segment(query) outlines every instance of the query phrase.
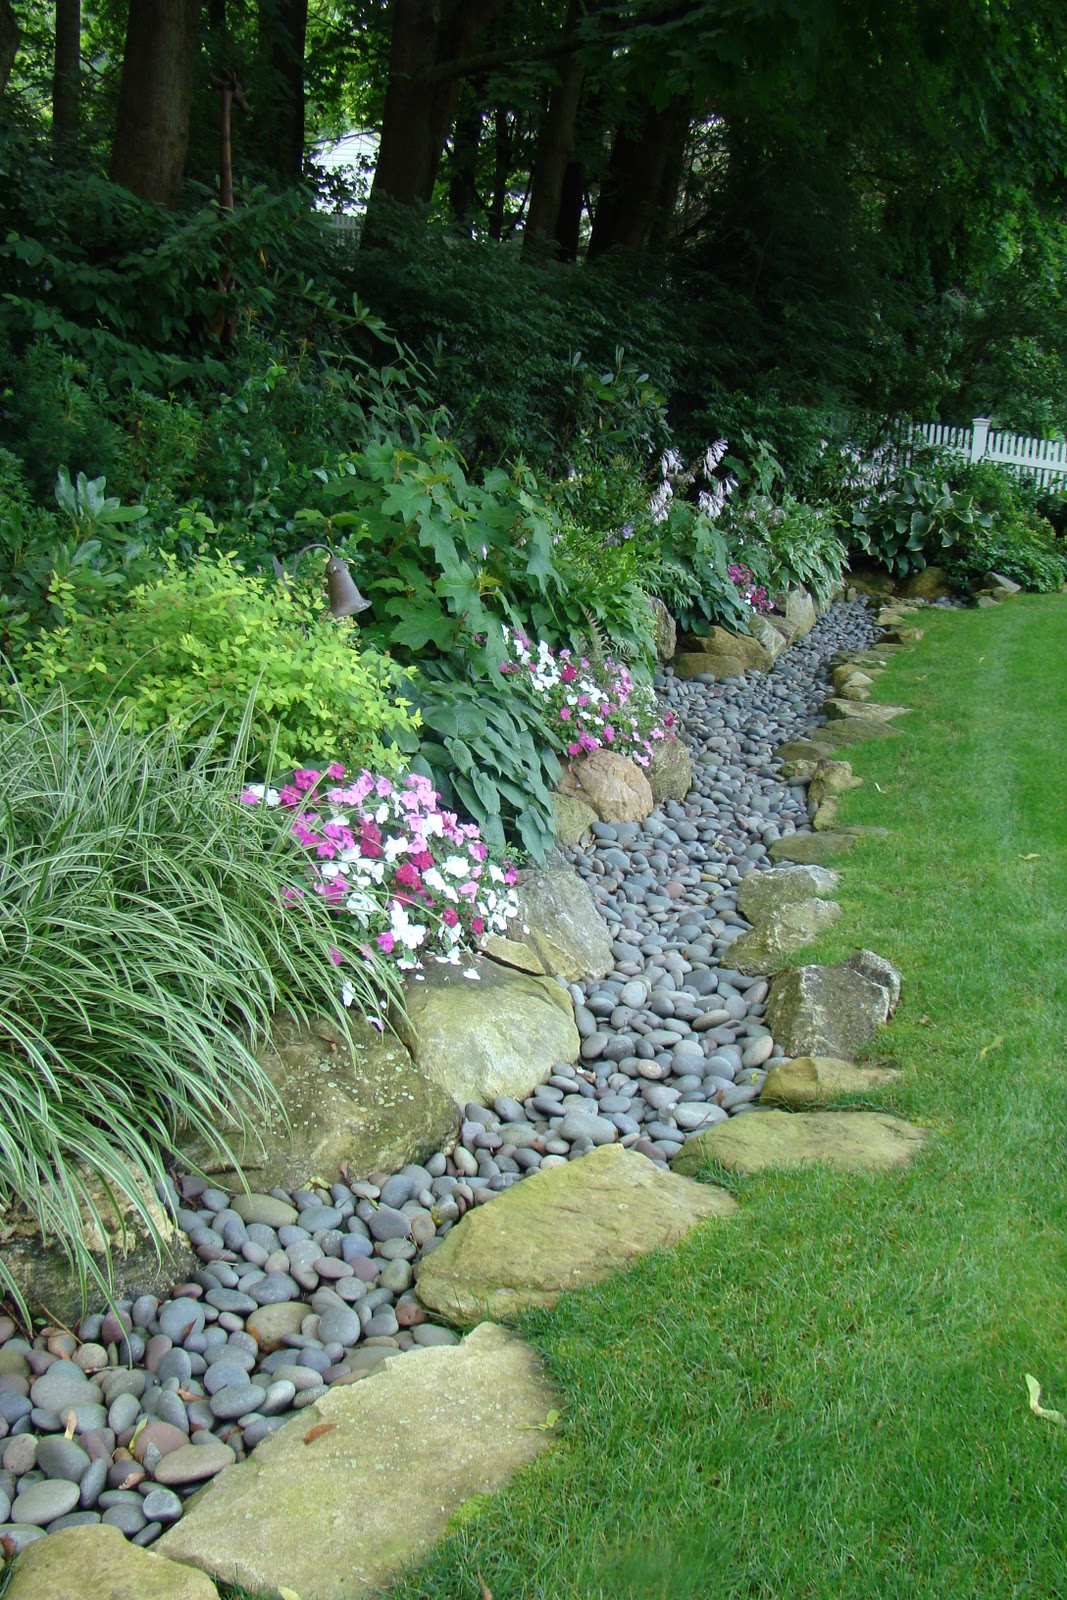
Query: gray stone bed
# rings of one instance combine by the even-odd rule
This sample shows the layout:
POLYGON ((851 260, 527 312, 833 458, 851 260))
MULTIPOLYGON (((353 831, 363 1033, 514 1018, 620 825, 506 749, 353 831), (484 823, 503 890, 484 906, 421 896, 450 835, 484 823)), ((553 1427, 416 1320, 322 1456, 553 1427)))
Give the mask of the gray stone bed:
POLYGON ((466 1105, 454 1149, 364 1182, 234 1197, 193 1177, 180 1178, 167 1198, 202 1264, 167 1300, 146 1294, 85 1318, 75 1331, 24 1341, 10 1318, 0 1316, 0 1536, 8 1555, 50 1532, 89 1523, 112 1524, 137 1545, 148 1546, 180 1518, 187 1497, 335 1385, 356 1382, 397 1351, 458 1343, 458 1334, 434 1321, 414 1292, 420 1261, 438 1247, 467 1209, 488 1203, 529 1173, 564 1164, 603 1144, 621 1143, 665 1169, 689 1138, 730 1117, 756 1114, 764 1075, 783 1059, 765 1022, 766 981, 731 968, 730 947, 749 926, 737 910, 737 888, 746 874, 769 865, 773 842, 809 827, 806 792, 783 782, 771 753, 811 729, 827 690, 826 665, 835 652, 868 648, 876 630, 863 603, 838 604, 766 674, 738 680, 684 682, 666 668, 655 682, 691 749, 695 781, 684 801, 663 803, 643 824, 595 824, 592 844, 565 853, 591 889, 613 937, 614 969, 602 978, 569 986, 582 1043, 578 1063, 559 1065, 529 1097, 466 1105))

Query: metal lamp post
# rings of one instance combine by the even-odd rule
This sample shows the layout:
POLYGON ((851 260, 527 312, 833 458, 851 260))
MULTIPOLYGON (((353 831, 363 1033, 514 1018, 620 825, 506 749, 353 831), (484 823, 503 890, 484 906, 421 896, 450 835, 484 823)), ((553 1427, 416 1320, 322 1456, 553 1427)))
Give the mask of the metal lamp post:
POLYGON ((328 545, 316 541, 305 546, 297 552, 288 571, 276 556, 272 557, 274 569, 281 581, 291 584, 299 564, 304 555, 314 550, 325 550, 329 557, 325 572, 331 617, 338 620, 355 615, 369 608, 371 602, 361 594, 346 563, 340 559, 328 545))

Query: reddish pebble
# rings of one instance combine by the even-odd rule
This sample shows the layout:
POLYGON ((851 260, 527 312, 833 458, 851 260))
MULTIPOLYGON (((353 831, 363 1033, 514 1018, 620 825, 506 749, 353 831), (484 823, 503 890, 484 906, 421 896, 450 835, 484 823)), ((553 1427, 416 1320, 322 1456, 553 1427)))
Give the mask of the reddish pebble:
POLYGON ((156 1334, 150 1338, 146 1347, 144 1364, 149 1372, 155 1373, 164 1355, 168 1353, 173 1347, 173 1342, 166 1334, 156 1334))

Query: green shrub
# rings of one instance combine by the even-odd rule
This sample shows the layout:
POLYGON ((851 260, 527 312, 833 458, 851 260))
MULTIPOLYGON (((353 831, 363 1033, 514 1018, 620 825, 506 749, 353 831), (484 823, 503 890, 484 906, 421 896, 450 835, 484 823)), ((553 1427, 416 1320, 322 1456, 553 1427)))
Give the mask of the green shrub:
POLYGON ((1054 592, 1067 582, 1067 547, 1057 538, 1051 525, 1040 518, 996 516, 992 529, 983 531, 970 543, 957 546, 944 563, 952 581, 962 588, 979 587, 992 571, 1005 576, 1034 592, 1054 592))
POLYGON ((805 587, 822 607, 840 581, 847 554, 834 514, 823 507, 804 504, 787 494, 777 503, 768 496, 754 495, 728 507, 727 524, 737 555, 774 596, 789 588, 805 587))
POLYGON ((970 543, 993 524, 990 512, 976 511, 971 497, 953 493, 947 482, 924 476, 912 469, 905 469, 890 487, 853 512, 850 544, 891 573, 902 576, 926 566, 929 561, 943 562, 945 552, 970 543))
POLYGON ((466 812, 478 825, 491 851, 499 853, 509 841, 542 862, 555 836, 550 794, 562 772, 552 748, 555 739, 535 703, 509 678, 451 658, 423 663, 410 688, 421 719, 420 730, 405 735, 402 746, 414 756, 409 766, 432 780, 445 805, 466 812))
POLYGON ((131 540, 123 530, 146 515, 142 507, 123 507, 115 497, 105 495, 105 479, 88 480, 80 473, 73 484, 64 467, 57 476, 55 493, 61 516, 32 505, 17 458, 0 449, 0 649, 10 656, 43 628, 59 626, 78 615, 104 606, 124 589, 157 573, 158 561, 141 540, 131 540))
MULTIPOLYGON (((0 1132, 0 1214, 18 1200, 69 1256, 84 1292, 88 1279, 109 1290, 82 1241, 78 1207, 92 1204, 92 1174, 129 1202, 156 1240, 144 1193, 165 1179, 164 1161, 181 1129, 198 1134, 215 1153, 227 1149, 218 1129, 238 1117, 244 1136, 256 1140, 264 1113, 278 1110, 269 1081, 254 1056, 274 1009, 329 1008, 342 1019, 336 957, 361 1003, 376 1009, 397 988, 386 959, 361 954, 362 930, 349 918, 334 918, 320 896, 287 894, 300 871, 284 817, 238 804, 248 751, 240 729, 234 754, 218 761, 213 737, 192 745, 169 727, 141 736, 120 715, 85 716, 60 695, 35 708, 19 695, 0 711, 0 768, 4 775, 0 835, 0 1066, 4 1095, 0 1132)), ((0 1259, 0 1283, 13 1287, 0 1259)))
POLYGON ((135 587, 113 610, 76 617, 26 647, 23 669, 25 687, 46 690, 57 683, 78 703, 90 707, 124 706, 139 733, 165 725, 191 736, 214 728, 218 741, 237 735, 251 694, 255 703, 248 736, 251 758, 263 762, 271 752, 280 765, 301 765, 310 760, 382 769, 396 763, 387 746, 413 723, 406 701, 396 696, 404 680, 391 663, 374 652, 357 650, 354 624, 330 619, 323 599, 244 572, 230 556, 205 554, 187 570, 167 555, 162 579, 135 587))

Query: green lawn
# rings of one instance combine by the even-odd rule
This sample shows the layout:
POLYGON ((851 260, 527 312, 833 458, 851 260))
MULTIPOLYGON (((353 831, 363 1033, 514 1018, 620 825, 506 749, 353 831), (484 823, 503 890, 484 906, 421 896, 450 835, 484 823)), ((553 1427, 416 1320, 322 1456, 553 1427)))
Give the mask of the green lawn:
POLYGON ((909 1173, 874 1179, 809 1171, 737 1181, 741 1215, 524 1325, 568 1396, 558 1446, 502 1494, 479 1504, 392 1600, 479 1600, 479 1571, 496 1600, 870 1596, 1052 1600, 1067 1595, 1067 1431, 1029 1413, 1023 1373, 1039 1376, 1049 1405, 1067 1410, 1067 1110, 1063 1086, 1067 1017, 1067 598, 1021 598, 994 611, 930 614, 924 642, 877 681, 876 698, 912 704, 905 737, 854 748, 853 763, 867 783, 843 802, 842 820, 888 826, 891 839, 866 841, 845 861, 843 921, 817 952, 833 960, 864 944, 891 958, 906 974, 903 1003, 874 1056, 899 1063, 907 1075, 892 1107, 938 1130, 936 1143, 909 1173))

